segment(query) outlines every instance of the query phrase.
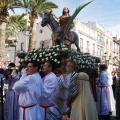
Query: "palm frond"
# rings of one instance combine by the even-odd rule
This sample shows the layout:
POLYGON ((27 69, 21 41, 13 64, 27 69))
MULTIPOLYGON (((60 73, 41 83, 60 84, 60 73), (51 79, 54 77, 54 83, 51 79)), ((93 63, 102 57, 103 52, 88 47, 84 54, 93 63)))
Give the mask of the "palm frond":
POLYGON ((55 103, 54 104, 54 108, 58 111, 59 115, 60 118, 59 119, 57 115, 56 115, 51 111, 49 111, 49 114, 56 120, 61 120, 61 118, 63 114, 66 110, 66 107, 64 107, 64 103, 62 103, 66 101, 63 99, 68 98, 68 104, 70 104, 76 99, 79 94, 79 86, 77 85, 80 85, 76 83, 77 79, 76 81, 78 74, 75 72, 73 72, 71 77, 71 81, 73 82, 71 82, 69 90, 70 94, 69 99, 67 95, 68 94, 64 94, 65 91, 62 90, 66 90, 65 86, 64 82, 65 84, 64 80, 65 82, 64 78, 65 79, 63 75, 59 77, 58 84, 59 82, 59 91, 54 93, 54 99, 55 103), (63 89, 60 89, 61 88, 63 89))
POLYGON ((44 2, 46 3, 42 3, 41 6, 38 7, 38 15, 39 13, 40 17, 44 15, 42 14, 47 10, 51 10, 53 8, 57 8, 59 7, 55 4, 51 2, 44 2))
POLYGON ((19 30, 23 29, 23 28, 26 24, 26 20, 19 19, 20 17, 20 15, 12 15, 14 16, 10 16, 9 20, 6 26, 6 39, 9 37, 16 37, 17 40, 21 40, 20 39, 18 28, 19 30))
POLYGON ((17 5, 20 7, 25 9, 28 8, 29 4, 30 4, 29 0, 18 0, 17 5))
POLYGON ((84 4, 79 6, 75 11, 71 17, 69 21, 64 34, 61 42, 63 42, 63 41, 65 37, 65 36, 70 28, 70 27, 73 22, 73 21, 80 11, 86 6, 92 2, 91 0, 90 2, 88 2, 84 4))
POLYGON ((15 0, 8 0, 6 5, 7 5, 8 10, 12 10, 13 13, 15 13, 14 10, 14 8, 19 8, 17 4, 17 1, 15 0))
POLYGON ((23 19, 24 17, 25 15, 26 17, 27 13, 23 13, 18 19, 19 20, 23 19))
POLYGON ((54 120, 62 120, 56 115, 55 115, 50 109, 46 112, 49 113, 54 120))

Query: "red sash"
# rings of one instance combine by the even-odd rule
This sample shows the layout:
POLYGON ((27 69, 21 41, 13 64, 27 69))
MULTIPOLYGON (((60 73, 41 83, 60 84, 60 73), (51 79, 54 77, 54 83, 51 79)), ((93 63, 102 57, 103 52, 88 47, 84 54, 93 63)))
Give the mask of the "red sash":
POLYGON ((35 105, 28 106, 24 106, 20 105, 20 106, 23 110, 23 118, 22 116, 23 120, 25 120, 25 112, 26 108, 29 108, 34 106, 38 104, 33 104, 35 105))
POLYGON ((43 107, 45 111, 44 120, 46 120, 46 112, 47 108, 54 106, 55 105, 45 106, 39 105, 42 107, 43 107))

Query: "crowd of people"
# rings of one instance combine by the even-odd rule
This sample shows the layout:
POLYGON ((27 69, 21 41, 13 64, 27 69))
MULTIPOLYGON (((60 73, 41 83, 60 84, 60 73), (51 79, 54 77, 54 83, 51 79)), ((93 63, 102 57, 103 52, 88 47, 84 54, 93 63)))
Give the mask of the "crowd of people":
MULTIPOLYGON (((75 69, 75 64, 72 60, 64 61, 64 66, 60 67, 65 71, 60 73, 56 72, 55 62, 53 60, 49 60, 45 62, 42 68, 40 68, 40 63, 35 60, 34 61, 30 61, 26 67, 20 71, 20 70, 15 69, 15 64, 11 62, 5 70, 5 68, 1 69, 0 74, 1 72, 0 76, 4 83, 5 100, 4 105, 4 120, 53 120, 57 119, 62 120, 98 120, 98 116, 102 116, 104 120, 109 120, 111 114, 115 109, 115 102, 112 87, 116 82, 113 84, 112 74, 108 71, 106 65, 99 65, 100 70, 100 74, 96 80, 96 86, 97 102, 95 103, 88 75, 84 72, 76 73, 75 69)), ((119 106, 117 112, 119 118, 119 106)))

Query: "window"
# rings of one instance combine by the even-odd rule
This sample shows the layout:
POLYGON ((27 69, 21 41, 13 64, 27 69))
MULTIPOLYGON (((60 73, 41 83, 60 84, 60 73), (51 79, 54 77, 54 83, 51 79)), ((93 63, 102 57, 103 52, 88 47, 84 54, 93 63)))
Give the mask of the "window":
POLYGON ((97 40, 99 41, 100 37, 99 33, 97 36, 97 40))
POLYGON ((21 51, 23 51, 24 45, 24 43, 21 43, 21 51))
POLYGON ((100 42, 102 42, 102 33, 100 36, 100 42))
POLYGON ((34 43, 35 46, 33 47, 36 47, 36 42, 35 40, 34 43))
POLYGON ((104 55, 104 51, 103 48, 100 48, 100 56, 102 57, 104 55))
POLYGON ((41 42, 40 40, 40 48, 44 48, 45 43, 46 42, 42 40, 41 42))
POLYGON ((89 46, 89 41, 87 41, 87 52, 89 52, 90 44, 89 46))
POLYGON ((83 49, 83 38, 80 38, 80 49, 83 49))
POLYGON ((100 51, 99 53, 100 49, 98 47, 97 50, 97 54, 99 57, 100 53, 99 55, 100 51))
POLYGON ((106 44, 108 44, 108 39, 106 39, 106 44))
POLYGON ((112 49, 112 41, 110 41, 110 49, 112 49))
POLYGON ((95 44, 93 42, 93 50, 92 51, 94 56, 95 54, 95 44))

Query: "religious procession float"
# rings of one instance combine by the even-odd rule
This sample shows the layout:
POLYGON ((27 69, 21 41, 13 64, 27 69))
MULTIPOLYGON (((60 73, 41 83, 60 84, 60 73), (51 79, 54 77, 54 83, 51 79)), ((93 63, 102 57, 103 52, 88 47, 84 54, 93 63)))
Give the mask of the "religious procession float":
MULTIPOLYGON (((70 31, 70 28, 73 23, 73 21, 79 12, 86 6, 90 3, 91 3, 91 1, 79 6, 75 11, 72 16, 70 16, 67 22, 67 25, 63 33, 62 26, 55 21, 56 16, 55 18, 54 15, 51 10, 46 12, 45 13, 41 22, 41 26, 43 27, 47 25, 49 25, 51 28, 54 36, 53 41, 54 43, 52 47, 48 48, 42 48, 34 49, 26 53, 24 51, 17 54, 17 56, 21 59, 20 64, 23 68, 24 67, 32 60, 36 60, 40 62, 41 67, 42 67, 46 60, 51 59, 55 61, 58 69, 59 68, 65 63, 62 63, 62 59, 66 60, 65 61, 69 59, 73 60, 76 64, 76 71, 83 71, 87 73, 88 75, 92 75, 91 73, 98 70, 98 63, 100 63, 100 58, 93 56, 92 57, 89 53, 85 53, 81 52, 79 46, 78 47, 79 41, 78 36, 74 31, 70 31), (71 33, 73 40, 71 41, 67 39, 66 38, 68 32, 71 33), (76 50, 71 48, 71 44, 75 44, 76 48, 77 48, 76 50)), ((62 20, 61 21, 62 23, 62 20)), ((64 21, 65 23, 65 20, 64 21)))
POLYGON ((52 47, 48 48, 43 48, 33 49, 27 53, 23 52, 17 54, 17 56, 21 59, 20 64, 22 68, 26 67, 30 60, 36 60, 40 62, 41 68, 42 70, 42 67, 45 62, 46 61, 50 59, 55 61, 56 63, 56 74, 62 74, 64 70, 65 65, 65 61, 70 60, 74 61, 75 63, 75 71, 78 72, 84 72, 88 74, 90 78, 91 84, 93 91, 95 101, 96 99, 96 94, 95 87, 96 83, 95 82, 95 78, 97 77, 98 69, 98 63, 100 63, 100 58, 93 56, 92 57, 89 53, 85 53, 81 52, 79 46, 78 47, 79 41, 78 36, 74 31, 70 31, 70 28, 75 18, 80 11, 91 2, 89 2, 87 3, 79 6, 75 11, 71 17, 70 16, 65 29, 63 33, 62 25, 61 27, 55 20, 56 19, 55 15, 52 12, 51 10, 46 12, 45 13, 41 22, 42 27, 49 25, 51 28, 53 32, 54 38, 53 40, 54 44, 52 47), (71 43, 70 40, 67 40, 66 37, 68 32, 71 33, 73 39, 71 43), (71 44, 74 43, 77 49, 76 50, 71 48, 71 44))

